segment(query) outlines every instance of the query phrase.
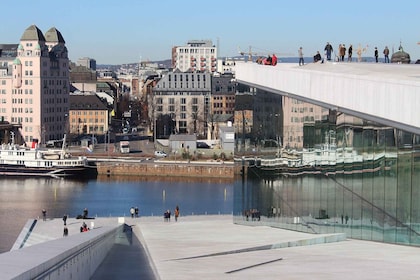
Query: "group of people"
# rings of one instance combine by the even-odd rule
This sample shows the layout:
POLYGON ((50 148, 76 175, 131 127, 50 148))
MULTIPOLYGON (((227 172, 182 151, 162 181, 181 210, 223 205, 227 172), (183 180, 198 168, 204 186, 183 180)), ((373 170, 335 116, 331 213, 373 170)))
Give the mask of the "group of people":
MULTIPOLYGON (((345 45, 346 44, 339 44, 336 59, 338 61, 345 61, 345 57, 347 52, 347 61, 352 63, 353 47, 351 43, 348 49, 347 49, 345 45)), ((328 41, 324 49, 326 58, 326 60, 330 61, 331 60, 331 56, 334 50, 332 46, 328 41)), ((358 62, 362 62, 362 54, 366 52, 368 47, 367 45, 364 49, 359 43, 359 45, 356 51, 358 58, 358 62)), ((386 45, 383 51, 384 59, 384 63, 389 63, 389 49, 386 45)), ((379 51, 377 47, 374 48, 374 52, 375 62, 378 63, 379 61, 379 51)), ((320 60, 323 62, 320 58, 319 50, 316 55, 314 57, 314 62, 318 62, 320 60)))
MULTIPOLYGON (((170 222, 171 215, 171 211, 169 209, 164 212, 164 221, 166 222, 170 222)), ((180 213, 179 211, 179 207, 178 204, 175 208, 174 212, 175 220, 176 221, 177 221, 180 213)))
POLYGON ((256 62, 259 64, 265 65, 269 65, 276 66, 278 61, 278 60, 277 56, 273 53, 271 57, 269 54, 266 58, 260 57, 257 58, 256 62))
POLYGON ((131 218, 137 217, 135 218, 139 217, 139 208, 137 207, 132 207, 130 208, 130 212, 131 218))

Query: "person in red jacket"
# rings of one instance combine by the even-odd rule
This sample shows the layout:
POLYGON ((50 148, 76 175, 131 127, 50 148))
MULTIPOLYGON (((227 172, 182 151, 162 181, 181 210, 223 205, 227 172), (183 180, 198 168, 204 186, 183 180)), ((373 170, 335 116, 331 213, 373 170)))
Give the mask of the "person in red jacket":
POLYGON ((272 57, 272 61, 271 65, 274 66, 276 66, 277 62, 277 58, 275 54, 273 52, 272 57))

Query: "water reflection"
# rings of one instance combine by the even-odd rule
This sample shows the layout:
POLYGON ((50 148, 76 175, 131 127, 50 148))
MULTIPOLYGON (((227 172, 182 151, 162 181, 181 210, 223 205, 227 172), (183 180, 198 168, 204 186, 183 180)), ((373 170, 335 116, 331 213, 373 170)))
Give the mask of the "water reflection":
POLYGON ((42 208, 47 209, 47 217, 61 217, 66 214, 73 218, 82 213, 84 207, 89 208, 89 216, 129 216, 130 206, 139 207, 140 216, 161 216, 166 209, 173 209, 178 204, 180 208, 180 215, 227 214, 231 214, 233 206, 233 180, 212 179, 158 178, 134 177, 105 177, 90 181, 83 181, 61 180, 44 178, 30 179, 0 179, 0 253, 9 250, 20 231, 28 219, 40 217, 42 208))

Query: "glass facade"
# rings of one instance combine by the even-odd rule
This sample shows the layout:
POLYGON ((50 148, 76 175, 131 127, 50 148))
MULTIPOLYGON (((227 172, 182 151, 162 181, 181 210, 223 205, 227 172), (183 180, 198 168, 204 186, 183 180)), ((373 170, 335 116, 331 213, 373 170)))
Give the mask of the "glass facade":
POLYGON ((241 224, 258 224, 311 233, 345 233, 350 238, 409 245, 420 245, 420 136, 412 133, 310 104, 255 89, 244 89, 239 95, 253 96, 252 120, 247 120, 247 133, 241 133, 245 129, 237 128, 235 157, 238 173, 234 188, 234 222, 241 224))

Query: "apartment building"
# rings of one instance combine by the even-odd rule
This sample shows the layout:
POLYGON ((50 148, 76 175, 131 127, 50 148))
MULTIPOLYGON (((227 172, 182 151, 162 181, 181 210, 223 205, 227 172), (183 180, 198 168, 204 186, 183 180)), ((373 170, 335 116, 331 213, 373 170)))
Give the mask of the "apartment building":
POLYGON ((18 45, 1 45, 0 58, 0 117, 5 121, 21 125, 20 133, 27 145, 35 139, 41 144, 49 140, 62 139, 65 131, 69 108, 68 104, 69 90, 69 64, 68 53, 63 36, 55 27, 50 28, 44 35, 36 25, 31 25, 23 32, 18 45))
POLYGON ((199 73, 187 72, 185 73, 178 71, 168 73, 159 80, 153 90, 152 94, 148 96, 149 112, 149 119, 154 120, 151 125, 156 126, 155 135, 158 137, 169 137, 169 135, 174 133, 189 134, 195 134, 199 137, 206 137, 207 131, 207 122, 210 110, 211 86, 211 76, 209 72, 199 73))
POLYGON ((70 110, 69 119, 69 133, 73 135, 90 134, 104 135, 109 129, 109 112, 108 108, 95 93, 72 93, 69 97, 70 110))
POLYGON ((212 73, 217 71, 217 47, 213 45, 212 40, 192 40, 188 41, 186 46, 176 46, 172 48, 172 65, 173 69, 178 69, 182 72, 190 71, 193 72, 203 72, 207 71, 212 73))

